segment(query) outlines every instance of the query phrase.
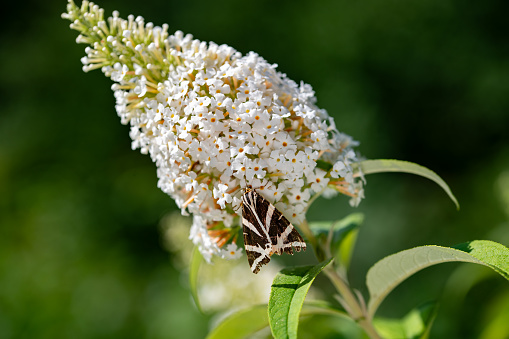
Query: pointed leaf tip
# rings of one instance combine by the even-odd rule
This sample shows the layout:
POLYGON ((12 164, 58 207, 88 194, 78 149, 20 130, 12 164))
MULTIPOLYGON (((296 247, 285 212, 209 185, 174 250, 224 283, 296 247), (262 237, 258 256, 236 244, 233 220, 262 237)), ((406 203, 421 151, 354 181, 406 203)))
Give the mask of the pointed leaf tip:
POLYGON ((436 183, 445 191, 456 206, 459 211, 460 207, 458 201, 445 181, 439 176, 436 173, 425 167, 411 162, 398 160, 386 159, 379 159, 375 160, 365 160, 354 165, 357 166, 362 170, 363 174, 368 174, 388 172, 397 172, 415 174, 430 179, 436 183))
POLYGON ((378 307, 388 294, 398 285, 403 281, 415 273, 430 266, 447 262, 467 262, 479 264, 487 266, 491 268, 508 280, 509 280, 509 248, 495 242, 482 240, 478 240, 458 245, 454 248, 435 246, 423 246, 410 249, 385 257, 370 268, 366 277, 366 282, 370 296, 368 307, 369 314, 374 315, 378 307))

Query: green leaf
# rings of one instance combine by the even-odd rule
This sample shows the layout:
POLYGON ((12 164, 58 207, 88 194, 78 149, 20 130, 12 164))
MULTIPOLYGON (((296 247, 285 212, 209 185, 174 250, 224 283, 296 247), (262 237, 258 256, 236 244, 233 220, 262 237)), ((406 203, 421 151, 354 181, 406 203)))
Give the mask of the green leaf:
POLYGON ((252 307, 242 310, 231 315, 226 318, 208 334, 207 339, 221 339, 225 338, 232 339, 237 339, 245 338, 254 333, 268 326, 269 322, 268 323, 267 305, 257 305, 252 307))
POLYGON ((473 257, 481 261, 485 265, 490 267, 509 281, 509 249, 503 245, 492 241, 482 240, 477 240, 475 241, 467 242, 454 246, 453 248, 467 253, 473 257))
POLYGON ((397 160, 381 159, 376 160, 365 160, 353 165, 360 167, 363 173, 367 174, 389 172, 399 172, 415 174, 429 179, 438 184, 448 195, 455 204, 458 210, 459 208, 459 204, 449 187, 441 177, 440 177, 434 172, 425 167, 411 162, 397 160))
POLYGON ((189 283, 192 297, 198 309, 202 312, 201 306, 199 301, 197 289, 198 281, 198 274, 201 263, 203 259, 201 254, 197 246, 195 246, 192 253, 191 257, 191 261, 189 271, 189 283))
POLYGON ((352 214, 341 220, 340 225, 344 227, 340 229, 343 230, 341 237, 337 237, 335 233, 332 244, 331 244, 334 256, 338 261, 342 263, 345 268, 348 268, 351 260, 352 255, 355 245, 360 225, 361 225, 364 219, 364 215, 360 213, 355 213, 357 214, 352 214))
POLYGON ((411 311, 404 317, 401 319, 397 319, 375 318, 373 323, 378 332, 383 338, 390 339, 427 339, 433 322, 436 316, 436 305, 433 303, 427 303, 411 311))
POLYGON ((413 274, 425 268, 436 264, 448 262, 467 262, 479 264, 490 267, 500 274, 505 278, 509 280, 509 249, 503 245, 490 241, 478 240, 458 245, 454 248, 435 246, 422 246, 400 252, 389 256, 381 260, 369 269, 366 279, 367 285, 370 295, 370 299, 368 307, 369 314, 373 315, 380 304, 387 295, 400 283, 413 274))
POLYGON ((333 260, 329 259, 320 263, 315 266, 306 266, 289 268, 281 270, 275 278, 272 285, 268 307, 269 321, 272 333, 275 338, 297 338, 297 333, 299 316, 304 300, 309 289, 316 276, 333 260))
POLYGON ((360 213, 355 213, 335 222, 328 221, 324 222, 314 222, 309 224, 310 228, 320 242, 323 247, 328 248, 330 252, 329 255, 334 257, 336 263, 341 264, 344 268, 348 268, 356 241, 359 228, 364 219, 364 215, 360 213))
POLYGON ((312 300, 304 303, 302 310, 300 314, 300 317, 318 314, 325 315, 332 315, 342 317, 349 320, 353 320, 349 317, 347 313, 335 307, 331 304, 325 301, 316 300, 312 300))
MULTIPOLYGON (((267 309, 267 305, 256 305, 233 314, 227 317, 212 330, 205 339, 221 339, 225 338, 232 339, 239 339, 249 337, 253 334, 269 326, 269 321, 267 309)), ((317 314, 340 316, 346 319, 350 319, 346 313, 334 307, 328 303, 323 301, 312 301, 304 303, 300 316, 307 316, 317 314)))

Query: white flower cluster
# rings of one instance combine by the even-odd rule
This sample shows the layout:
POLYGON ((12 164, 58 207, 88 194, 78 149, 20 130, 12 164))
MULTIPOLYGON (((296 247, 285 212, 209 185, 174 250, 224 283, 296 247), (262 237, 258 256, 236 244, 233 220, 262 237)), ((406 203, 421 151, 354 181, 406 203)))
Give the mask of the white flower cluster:
POLYGON ((299 86, 254 52, 244 56, 229 46, 202 42, 180 32, 168 36, 166 26, 159 28, 145 23, 141 17, 121 20, 116 12, 107 25, 102 18, 102 11, 92 4, 80 11, 71 1, 66 16, 75 22, 70 26, 83 32, 77 41, 91 43, 95 36, 101 37, 101 43, 95 41, 83 61, 85 70, 102 67, 102 71, 117 83, 112 86, 115 93, 117 112, 124 124, 131 123, 132 148, 149 154, 157 166, 158 186, 173 198, 184 214, 191 213, 194 219, 190 237, 208 260, 213 255, 236 258, 240 252, 235 245, 241 211, 241 196, 248 184, 272 203, 292 222, 298 225, 305 219, 305 213, 311 198, 329 188, 351 196, 351 204, 356 205, 363 196, 362 181, 351 165, 357 160, 352 148, 355 144, 350 137, 337 131, 333 119, 315 105, 316 100, 311 86, 303 83, 299 86), (83 33, 84 21, 89 24, 88 35, 83 33))

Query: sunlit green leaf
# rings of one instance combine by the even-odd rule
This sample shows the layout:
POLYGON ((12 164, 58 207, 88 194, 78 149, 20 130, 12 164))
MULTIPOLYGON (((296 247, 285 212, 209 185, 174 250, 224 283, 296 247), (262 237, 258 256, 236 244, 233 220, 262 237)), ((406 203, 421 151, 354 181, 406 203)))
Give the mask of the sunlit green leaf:
POLYGON ((373 322, 378 332, 383 338, 390 339, 427 339, 429 336, 429 332, 432 324, 436 316, 436 308, 434 303, 428 303, 420 307, 414 309, 401 319, 397 319, 375 318, 373 322))
POLYGON ((373 315, 380 304, 387 295, 400 283, 413 274, 425 268, 436 264, 448 262, 467 262, 480 264, 490 267, 500 274, 505 278, 509 280, 509 249, 503 245, 490 241, 478 240, 458 245, 454 248, 435 246, 423 246, 403 251, 389 256, 381 260, 369 269, 366 279, 370 297, 368 308, 370 314, 373 315))
POLYGON ((198 274, 201 263, 203 260, 202 256, 197 246, 195 246, 191 257, 191 261, 189 269, 189 283, 192 296, 196 306, 202 312, 198 296, 197 288, 198 280, 198 274))
POLYGON ((315 266, 306 266, 283 269, 275 278, 272 285, 268 309, 269 321, 272 333, 275 338, 297 338, 297 333, 299 317, 304 300, 311 285, 315 278, 321 271, 326 266, 333 260, 329 260, 322 262, 315 266))
POLYGON ((466 252, 473 257, 481 261, 485 265, 490 267, 509 281, 509 248, 496 242, 483 240, 476 240, 474 241, 464 243, 454 246, 455 249, 466 252))
POLYGON ((359 166, 364 174, 380 173, 387 172, 399 172, 415 174, 429 179, 438 184, 448 195, 459 210, 459 205, 457 200, 448 186, 443 179, 434 172, 423 166, 410 162, 398 160, 382 159, 377 160, 367 160, 359 162, 354 166, 359 166))

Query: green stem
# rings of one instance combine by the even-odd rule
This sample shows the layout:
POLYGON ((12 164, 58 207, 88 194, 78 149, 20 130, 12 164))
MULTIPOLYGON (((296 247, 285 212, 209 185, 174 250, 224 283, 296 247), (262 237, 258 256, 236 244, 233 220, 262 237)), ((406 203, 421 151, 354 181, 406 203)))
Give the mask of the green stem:
MULTIPOLYGON (((344 307, 354 321, 356 321, 371 339, 381 339, 380 335, 379 335, 373 325, 370 317, 366 309, 359 301, 346 281, 332 266, 325 267, 324 271, 344 301, 344 307)), ((307 221, 304 221, 299 228, 313 248, 318 261, 322 261, 325 260, 323 251, 308 225, 307 221)))
POLYGON ((324 271, 332 283, 339 293, 343 300, 345 305, 344 306, 352 319, 357 322, 371 339, 381 339, 380 335, 376 331, 372 323, 371 318, 368 314, 366 309, 362 307, 359 301, 356 297, 346 281, 337 273, 333 267, 329 266, 324 269, 324 271))
MULTIPOLYGON (((315 251, 315 255, 316 254, 316 250, 318 246, 318 243, 316 238, 313 234, 307 222, 307 220, 304 220, 299 226, 299 228, 304 235, 307 240, 311 245, 315 251)), ((321 258, 317 256, 318 261, 323 261, 324 258, 321 258)))

